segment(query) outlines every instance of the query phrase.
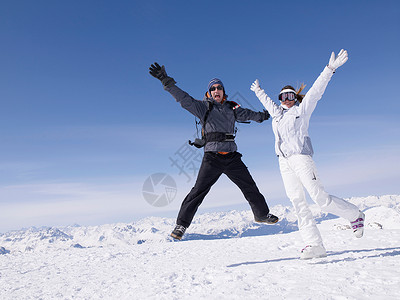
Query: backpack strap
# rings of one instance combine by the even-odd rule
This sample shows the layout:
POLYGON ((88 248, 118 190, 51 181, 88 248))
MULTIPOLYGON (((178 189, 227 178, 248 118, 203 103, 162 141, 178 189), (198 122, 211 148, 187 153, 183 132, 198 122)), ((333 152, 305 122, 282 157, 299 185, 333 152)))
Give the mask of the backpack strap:
POLYGON ((202 137, 203 138, 205 138, 205 135, 204 128, 206 124, 206 122, 208 118, 209 114, 213 107, 213 102, 209 101, 207 102, 208 106, 207 110, 203 119, 202 130, 201 129, 202 137))
POLYGON ((205 124, 209 115, 209 114, 213 107, 213 102, 209 101, 207 102, 208 106, 207 110, 203 119, 203 126, 205 126, 205 124))

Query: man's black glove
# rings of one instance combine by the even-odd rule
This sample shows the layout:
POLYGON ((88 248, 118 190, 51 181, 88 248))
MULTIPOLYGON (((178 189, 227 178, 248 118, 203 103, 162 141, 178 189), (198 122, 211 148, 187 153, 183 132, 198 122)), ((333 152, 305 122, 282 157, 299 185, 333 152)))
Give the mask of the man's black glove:
POLYGON ((164 64, 163 66, 160 66, 156 61, 155 63, 151 65, 149 69, 149 73, 154 77, 160 80, 165 88, 175 84, 176 83, 174 79, 168 76, 165 70, 164 64))
POLYGON ((264 121, 269 119, 270 117, 270 115, 268 111, 267 110, 263 110, 262 115, 263 115, 263 119, 264 121))
POLYGON ((166 73, 164 65, 161 67, 156 61, 154 64, 153 63, 149 69, 150 70, 149 73, 154 77, 160 80, 161 81, 167 77, 167 73, 166 73))

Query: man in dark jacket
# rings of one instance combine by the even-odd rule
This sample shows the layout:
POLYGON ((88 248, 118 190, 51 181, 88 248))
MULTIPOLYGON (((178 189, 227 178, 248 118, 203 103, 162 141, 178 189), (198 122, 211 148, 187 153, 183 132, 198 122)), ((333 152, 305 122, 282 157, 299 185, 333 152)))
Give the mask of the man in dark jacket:
POLYGON ((165 90, 169 92, 182 107, 200 119, 203 129, 204 155, 195 185, 183 201, 178 215, 176 227, 170 235, 174 238, 180 240, 191 222, 199 206, 213 185, 224 172, 240 189, 249 203, 254 215, 255 221, 265 223, 272 224, 278 221, 277 217, 269 213, 269 209, 264 197, 259 191, 246 166, 241 159, 241 155, 237 150, 237 146, 234 140, 235 136, 235 121, 242 122, 252 120, 260 123, 269 118, 267 111, 257 112, 240 107, 237 103, 228 100, 221 80, 215 78, 210 81, 206 94, 203 101, 195 99, 175 85, 175 80, 167 75, 164 66, 155 63, 149 68, 150 74, 161 81, 165 90))

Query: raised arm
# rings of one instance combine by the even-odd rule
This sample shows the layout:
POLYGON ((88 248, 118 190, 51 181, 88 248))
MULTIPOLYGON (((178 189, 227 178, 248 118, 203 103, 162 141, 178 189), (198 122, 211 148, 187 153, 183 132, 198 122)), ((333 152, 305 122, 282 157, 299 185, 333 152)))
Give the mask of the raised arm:
POLYGON ((204 119, 203 118, 207 110, 207 104, 203 101, 197 100, 192 97, 187 93, 175 85, 176 81, 171 77, 170 78, 167 74, 164 66, 165 65, 161 66, 157 63, 153 63, 149 69, 149 73, 154 77, 160 80, 163 85, 165 90, 169 92, 182 107, 200 119, 204 119))
POLYGON ((281 114, 281 111, 278 105, 267 95, 263 89, 261 89, 258 79, 256 79, 253 83, 250 88, 256 95, 265 108, 273 118, 281 114))
POLYGON ((311 114, 314 110, 318 101, 321 99, 332 76, 335 73, 336 69, 343 65, 348 59, 347 51, 342 49, 336 57, 335 56, 334 52, 332 52, 329 62, 322 72, 313 84, 309 91, 306 94, 302 102, 299 106, 304 114, 311 114))

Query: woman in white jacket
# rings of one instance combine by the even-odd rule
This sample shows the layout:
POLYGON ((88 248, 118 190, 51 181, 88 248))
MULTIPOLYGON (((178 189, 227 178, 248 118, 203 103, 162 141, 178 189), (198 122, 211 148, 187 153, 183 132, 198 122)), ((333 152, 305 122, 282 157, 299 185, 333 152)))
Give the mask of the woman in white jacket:
POLYGON ((323 211, 342 217, 350 221, 356 238, 362 237, 363 233, 364 214, 354 205, 340 198, 328 194, 324 189, 319 177, 312 157, 313 150, 308 132, 309 122, 311 115, 322 96, 335 70, 346 62, 348 58, 347 51, 342 49, 337 56, 332 52, 329 62, 305 96, 300 95, 303 86, 296 92, 292 86, 284 86, 279 95, 281 106, 272 101, 261 87, 257 79, 252 85, 251 88, 272 117, 272 126, 275 137, 275 151, 279 158, 279 165, 286 192, 294 207, 298 218, 298 227, 306 247, 301 251, 300 259, 307 259, 326 256, 326 251, 323 244, 321 236, 306 200, 304 189, 305 188, 314 202, 318 204, 323 211))

